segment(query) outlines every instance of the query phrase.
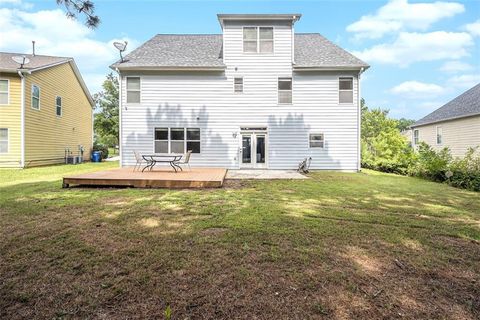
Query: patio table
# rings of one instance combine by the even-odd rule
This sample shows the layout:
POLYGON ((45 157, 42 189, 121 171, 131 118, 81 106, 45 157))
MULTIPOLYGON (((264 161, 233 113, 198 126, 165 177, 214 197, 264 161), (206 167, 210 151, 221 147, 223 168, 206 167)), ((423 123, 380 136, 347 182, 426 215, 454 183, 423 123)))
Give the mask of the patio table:
POLYGON ((177 169, 183 170, 180 165, 178 165, 179 160, 181 159, 183 155, 167 154, 145 154, 147 155, 142 155, 142 157, 147 163, 147 164, 142 170, 143 173, 147 168, 151 171, 154 166, 158 163, 169 163, 171 167, 175 170, 175 174, 178 170, 177 169))

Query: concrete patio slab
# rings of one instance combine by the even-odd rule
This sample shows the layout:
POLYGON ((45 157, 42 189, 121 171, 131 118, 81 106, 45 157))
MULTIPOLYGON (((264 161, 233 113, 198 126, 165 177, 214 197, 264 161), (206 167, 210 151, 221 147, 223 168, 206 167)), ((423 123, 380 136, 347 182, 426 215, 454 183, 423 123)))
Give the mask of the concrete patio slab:
POLYGON ((235 170, 229 169, 227 173, 226 179, 267 179, 265 180, 274 179, 310 179, 306 176, 301 174, 294 170, 276 170, 254 169, 243 169, 235 170))

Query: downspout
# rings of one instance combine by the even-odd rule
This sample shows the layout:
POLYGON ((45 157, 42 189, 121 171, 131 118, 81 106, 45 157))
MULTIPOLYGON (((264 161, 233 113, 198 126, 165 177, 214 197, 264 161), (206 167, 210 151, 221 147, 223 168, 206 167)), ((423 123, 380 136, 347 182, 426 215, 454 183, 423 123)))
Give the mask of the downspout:
POLYGON ((17 72, 21 79, 21 140, 21 155, 20 166, 21 168, 25 168, 25 77, 22 72, 19 70, 17 72))
POLYGON ((120 167, 123 167, 123 139, 122 118, 122 86, 123 88, 122 81, 122 77, 119 69, 117 67, 116 70, 117 74, 118 72, 119 92, 119 96, 118 98, 119 104, 119 149, 120 163, 120 167))
POLYGON ((357 84, 358 88, 357 93, 357 106, 358 110, 357 115, 357 171, 360 172, 361 170, 361 111, 361 75, 364 71, 365 69, 363 66, 358 73, 357 84))

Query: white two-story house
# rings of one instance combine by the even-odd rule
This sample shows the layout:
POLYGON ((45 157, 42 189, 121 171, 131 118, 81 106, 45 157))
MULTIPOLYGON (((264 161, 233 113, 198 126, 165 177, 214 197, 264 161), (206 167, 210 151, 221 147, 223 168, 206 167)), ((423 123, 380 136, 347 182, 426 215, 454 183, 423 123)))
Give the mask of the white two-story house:
POLYGON ((300 18, 301 14, 218 14, 223 34, 184 34, 180 35, 158 34, 111 67, 120 74, 120 116, 121 166, 135 165, 134 151, 144 154, 163 153, 182 153, 192 149, 191 166, 208 166, 234 168, 294 169, 306 157, 312 157, 311 169, 360 170, 360 76, 368 65, 317 33, 294 33, 294 26, 300 18))

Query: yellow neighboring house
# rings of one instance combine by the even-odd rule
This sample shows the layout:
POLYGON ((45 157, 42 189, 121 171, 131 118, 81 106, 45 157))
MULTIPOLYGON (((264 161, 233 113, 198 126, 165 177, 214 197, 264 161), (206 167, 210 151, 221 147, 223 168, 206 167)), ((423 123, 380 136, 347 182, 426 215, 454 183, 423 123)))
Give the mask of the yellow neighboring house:
POLYGON ((59 163, 65 162, 65 156, 80 156, 83 148, 83 160, 89 160, 93 141, 93 110, 94 102, 82 78, 73 58, 36 55, 29 55, 0 52, 0 167, 22 168, 59 163), (22 65, 16 62, 11 58, 24 56, 30 61, 22 65))

